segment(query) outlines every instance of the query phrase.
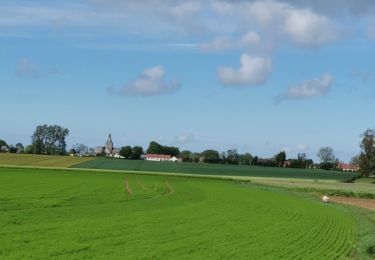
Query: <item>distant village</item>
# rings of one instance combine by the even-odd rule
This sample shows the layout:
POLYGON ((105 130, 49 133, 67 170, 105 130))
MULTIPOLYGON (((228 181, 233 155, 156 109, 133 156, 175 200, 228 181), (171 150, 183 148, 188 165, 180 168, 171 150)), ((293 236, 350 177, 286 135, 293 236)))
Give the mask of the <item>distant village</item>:
MULTIPOLYGON (((306 161, 305 165, 300 165, 300 167, 296 167, 295 159, 287 159, 284 150, 277 155, 274 158, 268 159, 253 157, 249 154, 249 160, 242 160, 242 163, 229 163, 232 164, 243 164, 276 167, 274 166, 286 168, 288 167, 295 168, 301 168, 318 169, 325 168, 320 164, 316 164, 310 159, 305 159, 305 154, 298 155, 298 161, 306 161), (279 163, 277 163, 277 157, 283 157, 279 159, 279 163)), ((103 156, 121 159, 131 159, 123 153, 121 148, 114 147, 111 134, 110 133, 104 146, 95 147, 92 152, 78 153, 72 149, 70 152, 70 156, 103 156)), ((185 153, 192 153, 189 151, 184 151, 175 155, 159 153, 143 153, 143 150, 142 153, 137 159, 141 159, 149 161, 170 162, 186 162, 186 161, 202 163, 206 162, 204 155, 199 156, 197 160, 190 157, 187 158, 182 155, 185 153)), ((359 166, 354 164, 339 162, 336 158, 336 166, 330 165, 328 166, 341 171, 350 172, 355 172, 359 171, 359 166)), ((221 161, 225 155, 221 153, 221 161)), ((230 155, 231 150, 226 153, 230 155)), ((237 157, 235 153, 233 157, 237 157)), ((220 164, 220 161, 215 162, 220 164)), ((207 150, 213 152, 213 150, 207 150)), ((215 163, 213 160, 211 163, 215 163)), ((131 147, 128 148, 130 151, 131 147)))
MULTIPOLYGON (((161 162, 183 162, 238 165, 248 165, 266 167, 299 168, 347 171, 356 172, 367 168, 372 169, 370 164, 371 160, 367 160, 364 152, 354 157, 349 164, 341 161, 335 156, 334 151, 331 147, 321 147, 317 155, 320 161, 317 164, 304 153, 299 153, 296 158, 287 158, 286 152, 282 151, 268 158, 263 158, 247 153, 240 153, 235 149, 230 149, 222 152, 212 149, 208 149, 201 152, 194 152, 187 150, 180 151, 178 147, 162 145, 154 141, 151 142, 145 152, 142 146, 124 146, 120 148, 114 146, 111 134, 109 134, 104 146, 99 146, 94 148, 90 148, 83 144, 74 144, 71 149, 67 150, 65 138, 69 135, 69 130, 59 125, 45 125, 37 126, 32 136, 32 140, 31 144, 24 147, 20 142, 15 145, 8 145, 5 141, 0 139, 0 152, 11 153, 19 153, 49 155, 66 155, 83 157, 84 156, 101 156, 109 158, 136 160, 143 160, 161 162), (363 166, 361 169, 361 162, 363 166)), ((374 130, 368 128, 364 134, 363 144, 366 144, 375 134, 374 130)))
MULTIPOLYGON (((74 153, 70 153, 71 156, 93 156, 104 155, 104 156, 116 158, 121 159, 127 159, 125 156, 121 155, 122 153, 120 148, 118 148, 114 147, 111 134, 109 134, 108 138, 105 144, 105 146, 99 146, 94 149, 94 153, 92 154, 88 152, 89 153, 80 154, 74 153)), ((139 159, 142 159, 150 161, 160 161, 177 162, 181 162, 183 161, 182 157, 174 156, 167 154, 161 154, 145 153, 147 154, 142 154, 139 159)))

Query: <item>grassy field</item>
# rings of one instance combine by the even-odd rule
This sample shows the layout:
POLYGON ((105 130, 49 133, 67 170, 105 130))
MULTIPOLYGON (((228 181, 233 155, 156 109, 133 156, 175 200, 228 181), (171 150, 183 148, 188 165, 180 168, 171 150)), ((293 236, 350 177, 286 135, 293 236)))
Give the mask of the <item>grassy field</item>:
POLYGON ((358 232, 356 221, 348 211, 334 205, 321 203, 315 200, 265 188, 243 182, 163 176, 131 175, 124 173, 105 173, 80 171, 4 168, 0 168, 0 258, 6 259, 37 258, 77 259, 90 258, 115 259, 248 259, 340 259, 356 253, 357 236, 358 232))
POLYGON ((159 162, 154 162, 139 160, 124 160, 104 158, 98 158, 98 159, 86 162, 73 166, 79 168, 106 169, 122 170, 141 171, 166 172, 175 173, 185 173, 194 174, 215 175, 238 176, 274 177, 281 178, 323 179, 336 180, 342 181, 350 179, 357 175, 356 173, 347 173, 335 171, 301 169, 261 167, 250 166, 232 165, 203 164, 195 163, 181 163, 159 162))
POLYGON ((30 166, 34 166, 57 167, 68 167, 95 159, 94 157, 82 157, 60 156, 39 155, 27 154, 18 154, 4 153, 0 153, 0 165, 7 165, 30 166))
POLYGON ((354 197, 375 198, 375 187, 374 178, 362 179, 358 179, 351 183, 347 183, 339 181, 333 180, 313 180, 309 179, 287 178, 271 178, 257 177, 253 177, 249 179, 254 183, 255 183, 280 187, 291 189, 299 190, 312 191, 316 191, 330 195, 340 195, 354 197))

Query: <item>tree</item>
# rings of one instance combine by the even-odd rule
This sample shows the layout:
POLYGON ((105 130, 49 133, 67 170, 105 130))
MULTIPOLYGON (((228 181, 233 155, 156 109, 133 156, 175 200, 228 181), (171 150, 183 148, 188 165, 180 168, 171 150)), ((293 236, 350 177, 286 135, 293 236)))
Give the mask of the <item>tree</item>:
POLYGON ((185 150, 181 152, 181 154, 183 162, 191 162, 192 160, 191 156, 192 152, 188 150, 185 150))
POLYGON ((253 160, 253 156, 249 153, 244 153, 246 154, 241 154, 240 157, 240 163, 246 165, 250 165, 252 160, 253 160))
POLYGON ((154 141, 150 142, 149 146, 146 152, 150 154, 162 154, 174 156, 176 156, 181 153, 180 152, 178 147, 172 147, 160 145, 160 144, 154 141))
POLYGON ((17 152, 17 148, 15 146, 11 145, 9 147, 9 153, 16 153, 17 152))
POLYGON ((299 153, 297 157, 297 159, 292 159, 291 162, 291 167, 294 168, 306 168, 307 164, 311 163, 312 160, 306 159, 306 154, 304 153, 299 153))
POLYGON ((362 177, 367 177, 375 174, 375 130, 373 129, 368 129, 361 135, 362 139, 362 140, 360 144, 361 150, 361 152, 359 156, 359 164, 360 170, 362 174, 362 177))
POLYGON ((142 147, 140 146, 134 146, 132 149, 133 154, 132 155, 132 159, 133 159, 137 160, 141 158, 141 157, 144 153, 144 151, 142 147))
POLYGON ((34 150, 34 149, 33 145, 27 145, 25 148, 25 153, 30 154, 32 154, 34 150))
POLYGON ((324 147, 320 148, 318 153, 317 155, 320 160, 320 164, 322 169, 326 169, 326 170, 330 169, 335 168, 336 164, 336 158, 334 154, 334 150, 330 147, 324 147))
POLYGON ((209 163, 219 163, 220 161, 220 159, 219 152, 214 150, 206 150, 202 152, 202 154, 204 162, 209 163))
POLYGON ((133 152, 133 148, 132 150, 131 146, 125 146, 121 148, 120 151, 120 155, 128 159, 132 158, 133 152))
POLYGON ((24 145, 23 147, 22 143, 17 143, 15 146, 16 150, 17 148, 17 153, 23 153, 24 151, 24 145))
POLYGON ((69 135, 69 130, 60 126, 56 125, 48 125, 44 124, 46 125, 41 125, 37 126, 32 136, 32 142, 34 153, 39 154, 61 154, 61 155, 66 153, 66 144, 65 137, 69 135))
POLYGON ((238 164, 239 162, 239 154, 238 154, 236 149, 229 149, 227 152, 227 156, 226 161, 230 164, 238 164))
POLYGON ((4 152, 3 151, 8 149, 8 147, 7 143, 3 140, 0 139, 0 152, 4 152))
POLYGON ((282 166, 282 163, 286 161, 286 152, 284 151, 282 151, 280 152, 274 156, 276 162, 278 167, 282 166))
POLYGON ((163 153, 163 149, 162 145, 161 145, 154 141, 153 141, 151 142, 150 142, 149 146, 146 152, 149 154, 161 154, 163 153))

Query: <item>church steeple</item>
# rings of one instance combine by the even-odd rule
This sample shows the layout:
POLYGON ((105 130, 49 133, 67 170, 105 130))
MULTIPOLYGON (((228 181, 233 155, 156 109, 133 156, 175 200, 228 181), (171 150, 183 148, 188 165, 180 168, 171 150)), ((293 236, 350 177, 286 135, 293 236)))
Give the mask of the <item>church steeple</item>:
POLYGON ((113 155, 113 142, 111 136, 111 134, 109 134, 105 147, 105 151, 106 155, 113 155))

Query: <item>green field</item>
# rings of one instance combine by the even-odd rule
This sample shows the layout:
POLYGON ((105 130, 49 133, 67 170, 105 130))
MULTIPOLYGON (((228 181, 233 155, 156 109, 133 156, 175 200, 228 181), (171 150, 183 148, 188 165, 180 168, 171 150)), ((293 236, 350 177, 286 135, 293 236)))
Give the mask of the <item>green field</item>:
POLYGON ((358 174, 354 173, 347 173, 335 171, 284 168, 231 165, 206 164, 194 163, 182 163, 160 162, 153 162, 141 160, 124 160, 104 158, 99 158, 97 159, 86 162, 73 166, 77 168, 106 169, 138 171, 163 172, 211 175, 240 176, 270 177, 285 178, 319 179, 324 179, 344 181, 352 178, 358 174))
POLYGON ((95 258, 104 259, 313 259, 341 259, 351 255, 355 257, 358 231, 356 222, 348 210, 331 204, 325 204, 310 198, 270 189, 243 182, 164 176, 131 175, 124 173, 104 173, 88 171, 6 168, 0 168, 0 259, 38 259, 42 258, 73 259, 95 258))
POLYGON ((6 165, 29 166, 33 166, 56 167, 68 167, 95 159, 94 157, 82 157, 60 156, 39 155, 27 154, 20 154, 4 153, 0 153, 0 165, 6 165))

